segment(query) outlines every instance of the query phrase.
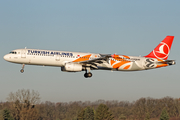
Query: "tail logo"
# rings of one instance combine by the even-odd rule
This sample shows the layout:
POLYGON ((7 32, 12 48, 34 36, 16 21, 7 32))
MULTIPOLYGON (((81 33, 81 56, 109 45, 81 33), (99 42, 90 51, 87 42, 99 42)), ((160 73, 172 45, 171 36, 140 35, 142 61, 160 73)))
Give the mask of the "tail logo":
POLYGON ((166 43, 162 42, 157 46, 157 48, 153 50, 154 55, 158 58, 161 59, 162 59, 166 58, 169 54, 169 47, 166 43))

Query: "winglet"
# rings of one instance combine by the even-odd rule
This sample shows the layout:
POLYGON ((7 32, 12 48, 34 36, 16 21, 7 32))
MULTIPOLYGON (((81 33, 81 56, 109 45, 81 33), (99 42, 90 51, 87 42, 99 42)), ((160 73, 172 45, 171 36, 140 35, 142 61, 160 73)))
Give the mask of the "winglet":
POLYGON ((113 58, 117 55, 115 54, 111 55, 111 57, 113 58))
POLYGON ((166 36, 166 38, 154 49, 151 53, 146 56, 143 57, 154 58, 163 59, 167 60, 168 56, 170 52, 171 47, 174 37, 175 36, 166 36))

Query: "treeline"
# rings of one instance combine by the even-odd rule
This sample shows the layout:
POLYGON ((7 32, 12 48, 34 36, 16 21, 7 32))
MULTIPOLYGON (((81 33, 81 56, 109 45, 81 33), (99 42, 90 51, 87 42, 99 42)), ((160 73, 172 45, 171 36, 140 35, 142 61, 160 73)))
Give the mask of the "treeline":
POLYGON ((66 103, 67 102, 61 102, 55 103, 48 101, 40 103, 40 96, 38 92, 27 90, 22 89, 17 91, 16 93, 10 93, 7 99, 9 101, 0 103, 0 120, 180 120, 180 99, 176 99, 171 97, 165 97, 160 99, 148 98, 141 98, 138 100, 131 102, 127 101, 123 101, 111 100, 113 101, 98 100, 94 102, 86 101, 84 102, 78 101, 66 103))

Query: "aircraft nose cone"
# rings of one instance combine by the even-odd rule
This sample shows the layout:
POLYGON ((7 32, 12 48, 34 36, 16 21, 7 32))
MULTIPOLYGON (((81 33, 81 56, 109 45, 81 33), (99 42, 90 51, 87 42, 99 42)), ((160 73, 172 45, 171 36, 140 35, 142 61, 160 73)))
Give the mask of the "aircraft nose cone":
POLYGON ((6 55, 2 58, 5 58, 3 59, 7 61, 8 59, 8 55, 6 55))

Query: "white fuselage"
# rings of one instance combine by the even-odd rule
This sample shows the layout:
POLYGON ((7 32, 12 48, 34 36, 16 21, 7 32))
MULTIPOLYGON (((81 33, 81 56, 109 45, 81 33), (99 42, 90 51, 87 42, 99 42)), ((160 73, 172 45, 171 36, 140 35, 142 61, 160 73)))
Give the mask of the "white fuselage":
POLYGON ((174 60, 167 60, 169 53, 174 37, 175 36, 166 36, 166 38, 150 53, 146 56, 142 57, 119 55, 113 54, 115 55, 106 54, 86 53, 78 52, 56 51, 50 50, 28 49, 17 49, 12 51, 8 54, 4 56, 4 60, 11 62, 21 64, 23 65, 21 71, 22 74, 24 71, 24 64, 31 65, 55 66, 60 67, 61 67, 61 71, 71 72, 75 72, 86 71, 84 75, 84 77, 88 78, 92 77, 92 72, 91 74, 90 70, 100 70, 98 69, 105 70, 126 71, 133 71, 144 70, 163 67, 176 64, 174 60))
POLYGON ((90 67, 90 69, 101 69, 108 70, 127 71, 132 71, 148 69, 155 68, 160 64, 155 62, 160 60, 154 58, 136 57, 133 56, 117 55, 113 58, 114 57, 109 57, 108 60, 101 60, 100 62, 96 61, 94 64, 96 65, 93 67, 92 63, 82 63, 80 62, 92 60, 94 59, 101 58, 101 54, 89 53, 76 52, 58 51, 47 50, 31 49, 16 49, 18 50, 14 50, 8 54, 4 56, 4 59, 10 62, 21 64, 34 65, 52 66, 63 67, 68 63, 71 63, 80 64, 84 67, 90 67))

